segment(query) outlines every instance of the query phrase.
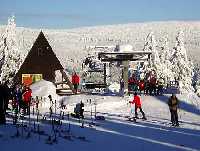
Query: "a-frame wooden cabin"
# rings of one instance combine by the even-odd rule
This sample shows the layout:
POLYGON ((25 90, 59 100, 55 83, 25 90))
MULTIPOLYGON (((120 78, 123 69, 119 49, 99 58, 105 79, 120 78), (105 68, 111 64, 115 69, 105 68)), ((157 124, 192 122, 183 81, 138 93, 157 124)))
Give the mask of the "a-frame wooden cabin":
MULTIPOLYGON (((23 83, 23 75, 41 75, 43 79, 48 81, 55 82, 55 71, 59 69, 62 75, 62 76, 65 80, 64 82, 69 85, 69 89, 73 90, 73 87, 65 72, 63 71, 63 67, 53 51, 51 46, 49 44, 42 31, 41 31, 38 36, 36 40, 28 54, 20 68, 15 76, 14 81, 17 83, 23 83)), ((61 84, 63 82, 62 80, 61 84)))

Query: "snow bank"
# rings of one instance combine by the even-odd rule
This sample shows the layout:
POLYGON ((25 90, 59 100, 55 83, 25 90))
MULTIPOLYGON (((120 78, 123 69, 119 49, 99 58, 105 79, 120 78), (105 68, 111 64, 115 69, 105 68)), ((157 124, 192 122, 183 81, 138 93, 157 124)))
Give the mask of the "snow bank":
POLYGON ((119 47, 119 51, 122 52, 132 52, 133 51, 133 47, 134 46, 130 45, 126 44, 128 45, 120 45, 119 47))
POLYGON ((46 98, 50 95, 51 95, 53 100, 57 100, 59 97, 56 93, 56 89, 55 85, 51 82, 43 80, 39 81, 31 85, 30 87, 32 90, 32 94, 33 98, 37 96, 39 97, 46 98))
POLYGON ((119 84, 115 82, 109 86, 109 90, 112 92, 119 92, 120 88, 120 84, 119 84))

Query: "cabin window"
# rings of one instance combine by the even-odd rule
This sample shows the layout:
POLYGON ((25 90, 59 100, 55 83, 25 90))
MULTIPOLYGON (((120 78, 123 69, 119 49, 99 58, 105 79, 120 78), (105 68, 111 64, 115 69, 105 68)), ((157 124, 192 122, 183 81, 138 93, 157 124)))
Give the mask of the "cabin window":
POLYGON ((42 49, 43 48, 38 48, 38 56, 43 56, 43 52, 44 53, 42 49))

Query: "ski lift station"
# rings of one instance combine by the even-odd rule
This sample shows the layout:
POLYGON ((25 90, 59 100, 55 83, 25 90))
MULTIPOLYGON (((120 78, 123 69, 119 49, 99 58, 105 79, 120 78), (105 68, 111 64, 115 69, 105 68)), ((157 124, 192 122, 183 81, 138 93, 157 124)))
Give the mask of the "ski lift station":
POLYGON ((124 81, 124 88, 127 89, 128 89, 128 71, 130 67, 131 67, 130 62, 134 62, 136 63, 140 62, 144 64, 144 62, 149 62, 152 53, 151 52, 139 51, 134 51, 131 45, 117 45, 115 48, 111 47, 106 47, 105 49, 102 47, 101 46, 98 52, 98 48, 96 52, 95 52, 98 56, 97 60, 98 59, 103 65, 103 69, 102 67, 101 70, 96 68, 95 67, 87 71, 92 72, 102 72, 103 76, 103 83, 86 83, 86 87, 92 88, 101 87, 106 87, 107 85, 107 77, 109 77, 108 69, 106 68, 109 68, 111 63, 117 63, 122 72, 121 73, 121 77, 124 81))

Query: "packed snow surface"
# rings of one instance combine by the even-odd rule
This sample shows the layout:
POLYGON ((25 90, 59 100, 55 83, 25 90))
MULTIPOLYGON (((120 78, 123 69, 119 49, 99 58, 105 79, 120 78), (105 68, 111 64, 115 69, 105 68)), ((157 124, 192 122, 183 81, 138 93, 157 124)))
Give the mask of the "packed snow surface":
MULTIPOLYGON (((167 102, 169 95, 159 96, 146 96, 142 94, 141 97, 143 105, 143 109, 147 117, 147 122, 140 119, 137 120, 138 123, 131 122, 127 120, 126 116, 132 115, 131 111, 131 107, 128 102, 132 100, 133 96, 127 96, 121 97, 111 96, 93 95, 79 94, 81 95, 76 95, 60 97, 59 101, 66 105, 66 109, 61 109, 66 113, 72 113, 76 104, 82 101, 85 106, 85 112, 84 113, 85 117, 84 128, 80 128, 81 124, 78 119, 64 117, 61 127, 56 127, 60 130, 64 130, 57 137, 57 143, 47 144, 48 135, 53 135, 51 123, 40 122, 40 130, 44 130, 47 135, 39 135, 36 133, 31 133, 30 138, 27 138, 27 133, 24 129, 22 137, 22 129, 19 128, 20 135, 17 139, 12 137, 16 132, 16 128, 12 124, 12 119, 7 118, 9 124, 0 126, 0 142, 1 150, 6 151, 20 150, 23 151, 27 150, 31 151, 40 150, 61 151, 65 150, 86 151, 93 151, 112 150, 119 151, 123 150, 130 151, 134 150, 143 151, 145 150, 152 151, 162 150, 171 151, 183 150, 188 151, 195 151, 200 150, 199 141, 200 143, 200 109, 196 106, 199 106, 199 101, 196 101, 197 105, 192 104, 187 102, 187 99, 194 99, 193 97, 182 94, 177 96, 180 100, 180 110, 178 110, 179 115, 180 127, 175 128, 168 125, 170 122, 170 115, 167 102), (60 136, 68 134, 65 132, 69 127, 70 122, 70 134, 73 136, 71 141, 60 136), (105 121, 95 120, 94 121, 95 107, 96 105, 96 116, 105 116, 105 121), (96 123, 96 126, 89 126, 92 121, 96 123), (80 136, 85 137, 86 140, 77 139, 80 136)), ((44 96, 53 93, 55 90, 51 84, 51 83, 45 81, 41 81, 32 86, 33 94, 35 95, 44 94, 44 96)), ((46 106, 39 105, 39 110, 42 115, 47 115, 49 111, 49 106, 50 104, 48 99, 46 99, 46 106)), ((59 116, 61 110, 58 104, 56 107, 56 112, 59 116)), ((31 114, 32 119, 31 122, 31 126, 33 129, 33 123, 36 117, 31 114)), ((54 109, 55 104, 53 104, 53 113, 54 109)), ((141 117, 140 112, 139 115, 141 117)))

